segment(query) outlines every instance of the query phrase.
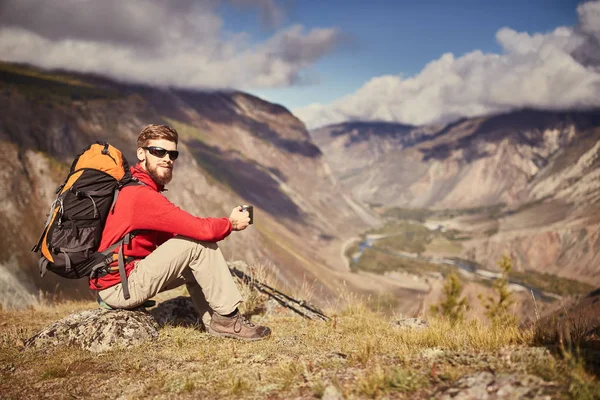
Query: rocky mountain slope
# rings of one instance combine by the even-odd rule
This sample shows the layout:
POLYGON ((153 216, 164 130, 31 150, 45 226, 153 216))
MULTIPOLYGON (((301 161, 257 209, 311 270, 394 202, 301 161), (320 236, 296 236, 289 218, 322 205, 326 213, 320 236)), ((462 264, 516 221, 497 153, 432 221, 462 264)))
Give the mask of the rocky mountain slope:
POLYGON ((561 112, 523 110, 506 114, 460 120, 447 126, 412 127, 390 124, 351 123, 328 126, 312 132, 313 138, 323 151, 339 179, 358 198, 364 202, 392 207, 446 209, 497 208, 494 214, 464 216, 454 221, 452 227, 470 233, 471 240, 465 243, 463 256, 490 266, 506 252, 516 260, 517 269, 532 269, 600 284, 599 249, 599 191, 600 110, 561 112), (358 154, 369 154, 359 161, 358 154))
POLYGON ((37 272, 37 257, 29 251, 40 233, 56 189, 65 177, 74 156, 96 140, 108 141, 123 150, 130 163, 135 162, 135 141, 141 128, 150 122, 173 125, 181 135, 180 158, 166 196, 191 213, 204 216, 226 216, 235 205, 246 203, 255 205, 255 225, 243 232, 236 233, 220 244, 227 258, 265 264, 285 283, 295 287, 304 282, 315 282, 315 290, 324 298, 342 284, 345 267, 339 255, 340 242, 374 223, 376 219, 345 194, 330 172, 319 149, 314 145, 303 124, 284 108, 240 92, 194 92, 127 85, 95 77, 58 72, 47 72, 28 67, 2 63, 0 67, 0 140, 3 157, 0 181, 0 303, 6 305, 24 305, 34 301, 39 289, 51 294, 79 292, 81 296, 88 296, 85 283, 62 280, 48 275, 41 281, 37 272))

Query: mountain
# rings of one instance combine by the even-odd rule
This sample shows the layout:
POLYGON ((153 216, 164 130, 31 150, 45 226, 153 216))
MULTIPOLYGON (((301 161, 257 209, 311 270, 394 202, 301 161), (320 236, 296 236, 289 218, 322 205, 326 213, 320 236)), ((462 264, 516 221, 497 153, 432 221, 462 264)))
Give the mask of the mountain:
POLYGON ((463 243, 463 257, 491 266, 504 254, 509 253, 522 270, 533 269, 600 285, 600 220, 599 216, 600 185, 597 180, 600 173, 600 110, 557 112, 553 111, 521 110, 508 113, 460 120, 445 126, 413 127, 395 124, 356 122, 327 126, 311 132, 312 137, 324 153, 335 174, 356 198, 366 203, 388 207, 466 210, 489 210, 487 214, 465 215, 452 221, 452 227, 468 232, 470 239, 463 243), (368 155, 360 160, 359 154, 368 155))
POLYGON ((141 86, 115 82, 100 77, 56 71, 45 71, 28 66, 0 63, 0 140, 3 162, 0 171, 0 304, 7 306, 23 306, 35 301, 40 290, 52 297, 89 296, 85 282, 63 280, 49 274, 41 280, 37 271, 37 256, 29 251, 37 241, 57 187, 62 183, 75 156, 96 140, 107 141, 121 149, 131 164, 135 161, 135 142, 142 127, 150 123, 170 124, 180 133, 179 149, 181 154, 166 196, 189 212, 203 216, 226 216, 237 204, 253 204, 255 208, 255 224, 245 231, 233 233, 221 246, 227 259, 240 259, 264 265, 278 276, 280 281, 293 287, 310 282, 319 296, 325 298, 342 286, 349 273, 339 250, 343 241, 376 223, 377 219, 351 198, 332 175, 319 149, 312 141, 303 123, 282 107, 241 92, 203 92, 141 86))

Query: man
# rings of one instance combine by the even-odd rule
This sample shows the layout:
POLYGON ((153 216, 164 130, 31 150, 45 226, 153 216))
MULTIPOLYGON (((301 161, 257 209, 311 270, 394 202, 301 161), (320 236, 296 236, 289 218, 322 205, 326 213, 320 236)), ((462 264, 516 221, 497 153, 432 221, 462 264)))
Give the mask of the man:
POLYGON ((269 337, 271 330, 267 327, 254 325, 244 318, 237 309, 242 299, 222 254, 216 242, 224 239, 233 231, 243 231, 249 224, 249 215, 239 207, 234 208, 229 218, 204 218, 196 217, 178 208, 160 193, 171 180, 175 162, 179 154, 177 150, 178 134, 173 128, 161 125, 148 125, 140 133, 137 142, 137 165, 131 167, 131 174, 143 184, 124 187, 119 193, 113 213, 109 213, 103 233, 99 251, 103 251, 121 239, 127 233, 136 230, 140 231, 123 250, 123 255, 132 260, 126 264, 127 285, 122 284, 117 268, 112 265, 108 274, 90 279, 90 288, 96 291, 100 300, 113 308, 133 308, 140 305, 160 292, 186 284, 188 291, 206 326, 209 333, 219 336, 250 340, 257 340, 269 337))

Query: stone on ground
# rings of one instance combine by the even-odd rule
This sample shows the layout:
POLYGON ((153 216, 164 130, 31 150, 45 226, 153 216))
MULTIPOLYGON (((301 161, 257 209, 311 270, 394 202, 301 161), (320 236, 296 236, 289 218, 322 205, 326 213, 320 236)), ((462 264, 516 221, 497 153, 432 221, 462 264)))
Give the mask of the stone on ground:
POLYGON ((551 385, 545 382, 539 377, 531 375, 509 374, 500 374, 496 375, 489 372, 478 372, 461 378, 450 388, 439 391, 433 397, 445 400, 472 400, 519 399, 523 398, 532 399, 549 399, 552 397, 544 393, 544 388, 551 385))
POLYGON ((393 322, 392 326, 399 329, 423 329, 429 327, 429 324, 425 320, 417 318, 402 318, 393 322))
POLYGON ((98 353, 117 348, 131 348, 149 340, 158 339, 158 325, 152 316, 145 312, 139 311, 96 309, 82 311, 68 316, 51 324, 30 338, 25 343, 25 347, 34 347, 38 348, 62 345, 73 345, 89 351, 98 353))

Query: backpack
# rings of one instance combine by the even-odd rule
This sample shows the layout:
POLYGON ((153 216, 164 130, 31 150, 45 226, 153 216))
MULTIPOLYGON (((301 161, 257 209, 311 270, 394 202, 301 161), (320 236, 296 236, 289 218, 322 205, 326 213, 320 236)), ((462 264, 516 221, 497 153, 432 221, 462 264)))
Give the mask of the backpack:
POLYGON ((119 150, 108 143, 98 141, 90 146, 77 156, 73 162, 69 173, 65 181, 56 191, 57 197, 50 207, 50 211, 38 243, 32 249, 33 253, 41 250, 39 265, 42 277, 49 270, 62 277, 72 279, 87 277, 99 277, 109 273, 108 267, 114 260, 114 250, 120 246, 118 257, 119 271, 123 285, 125 299, 129 298, 123 253, 123 246, 129 243, 135 232, 129 232, 120 240, 102 252, 97 252, 108 213, 113 211, 120 190, 126 186, 141 183, 131 175, 127 161, 119 150))

